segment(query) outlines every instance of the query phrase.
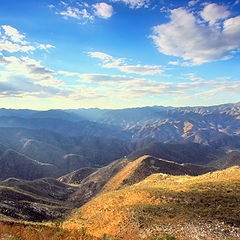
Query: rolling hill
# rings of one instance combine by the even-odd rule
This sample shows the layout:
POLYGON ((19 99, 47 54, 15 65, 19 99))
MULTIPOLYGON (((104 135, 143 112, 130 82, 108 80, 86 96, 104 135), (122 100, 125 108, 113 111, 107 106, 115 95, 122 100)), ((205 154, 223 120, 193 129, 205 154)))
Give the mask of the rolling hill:
POLYGON ((76 204, 76 206, 80 206, 87 202, 92 198, 102 192, 120 188, 126 185, 131 185, 140 181, 144 179, 150 175, 156 173, 167 173, 173 175, 199 175, 207 172, 217 170, 214 168, 195 165, 189 164, 179 164, 169 161, 163 159, 159 159, 151 156, 143 156, 136 160, 131 162, 127 158, 123 158, 116 161, 104 167, 100 168, 92 173, 82 180, 81 181, 83 173, 84 175, 83 168, 66 176, 59 178, 60 180, 64 180, 67 176, 67 178, 75 176, 75 182, 78 182, 80 184, 77 191, 70 196, 70 200, 76 204))
POLYGON ((139 182, 143 180, 147 177, 151 175, 156 173, 160 173, 172 175, 184 175, 195 176, 203 174, 209 172, 215 171, 216 169, 209 167, 200 166, 191 164, 180 164, 170 161, 154 157, 147 155, 145 155, 132 162, 130 162, 120 171, 114 176, 110 179, 104 187, 104 191, 107 191, 121 188, 128 185, 132 185, 139 182))
POLYGON ((67 229, 73 229, 85 226, 90 234, 101 237, 104 233, 117 239, 129 239, 133 240, 144 239, 177 239, 181 240, 192 239, 231 239, 237 240, 240 236, 240 232, 239 228, 240 224, 239 212, 240 204, 240 190, 239 186, 240 182, 240 168, 238 166, 221 171, 213 172, 198 176, 174 176, 166 174, 154 174, 139 183, 117 190, 109 191, 99 195, 87 203, 78 210, 73 211, 71 215, 66 219, 63 226, 67 229))

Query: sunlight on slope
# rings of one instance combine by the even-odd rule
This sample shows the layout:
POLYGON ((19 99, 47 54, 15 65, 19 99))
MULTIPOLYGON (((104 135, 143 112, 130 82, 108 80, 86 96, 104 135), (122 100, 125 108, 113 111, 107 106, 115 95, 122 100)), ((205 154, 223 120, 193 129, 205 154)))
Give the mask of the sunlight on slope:
POLYGON ((150 239, 157 234, 164 232, 175 235, 179 239, 240 239, 240 233, 239 228, 234 227, 240 225, 240 217, 239 213, 240 205, 240 167, 233 167, 226 170, 210 173, 195 177, 185 176, 172 176, 164 174, 154 174, 142 181, 132 186, 126 187, 120 190, 109 191, 100 195, 92 200, 76 211, 65 221, 63 226, 68 229, 75 229, 81 226, 87 228, 89 233, 99 237, 105 233, 123 239, 150 239), (196 238, 198 235, 203 237, 196 238))
POLYGON ((119 188, 123 186, 124 184, 124 180, 130 178, 131 174, 134 173, 134 172, 144 160, 150 157, 151 156, 146 155, 142 157, 141 157, 136 160, 132 162, 130 162, 117 174, 111 179, 110 180, 105 186, 103 191, 105 191, 114 190, 119 188))

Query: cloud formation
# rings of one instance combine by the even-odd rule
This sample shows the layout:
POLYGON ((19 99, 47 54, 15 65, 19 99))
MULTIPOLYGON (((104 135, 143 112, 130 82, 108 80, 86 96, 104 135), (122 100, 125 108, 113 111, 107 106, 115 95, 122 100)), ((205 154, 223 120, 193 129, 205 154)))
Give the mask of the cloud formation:
POLYGON ((65 19, 72 18, 76 19, 80 21, 80 23, 84 24, 90 21, 93 21, 96 17, 106 19, 110 18, 113 14, 113 8, 111 5, 104 2, 101 2, 93 4, 89 4, 85 2, 76 2, 76 4, 75 5, 67 3, 68 2, 61 1, 59 6, 58 7, 51 5, 50 4, 49 8, 54 10, 56 14, 63 16, 65 19))
POLYGON ((25 40, 25 35, 19 32, 17 29, 7 25, 4 25, 0 26, 0 34, 1 32, 0 39, 0 52, 5 51, 10 53, 23 52, 29 52, 34 51, 40 49, 45 49, 54 48, 54 46, 50 44, 31 43, 25 40))
POLYGON ((3 25, 2 28, 4 30, 5 36, 7 36, 14 42, 18 42, 24 44, 28 43, 25 41, 24 40, 25 36, 23 34, 19 33, 20 32, 16 29, 8 25, 3 25))
POLYGON ((106 19, 111 17, 113 14, 113 7, 110 5, 106 3, 102 2, 98 3, 97 3, 93 5, 94 9, 94 14, 99 17, 102 18, 106 19))
POLYGON ((164 67, 160 65, 139 65, 141 64, 133 65, 127 64, 126 59, 122 58, 115 58, 112 56, 108 54, 100 52, 89 52, 89 56, 90 56, 93 58, 97 58, 101 60, 102 62, 102 67, 107 68, 113 69, 117 69, 122 72, 126 73, 130 73, 142 75, 153 75, 158 74, 164 72, 164 67))
POLYGON ((150 0, 110 0, 113 2, 122 2, 129 6, 131 8, 135 8, 148 7, 150 3, 150 0))
POLYGON ((80 20, 80 19, 84 19, 93 20, 94 18, 94 16, 89 13, 87 9, 81 9, 73 7, 68 6, 65 10, 59 12, 58 14, 63 16, 65 18, 74 18, 80 20))
MULTIPOLYGON (((116 58, 108 54, 101 52, 88 52, 91 57, 99 59, 103 68, 115 69, 128 74, 117 74, 113 75, 107 74, 91 74, 76 72, 69 72, 59 69, 55 70, 46 66, 40 61, 35 59, 31 52, 36 50, 43 51, 52 47, 52 45, 29 42, 25 34, 10 26, 4 25, 1 29, 2 34, 0 40, 0 97, 6 99, 13 98, 34 99, 41 103, 40 98, 46 98, 52 101, 59 99, 60 107, 62 102, 69 102, 74 101, 77 105, 79 100, 86 100, 86 104, 91 104, 96 106, 103 98, 107 103, 110 99, 113 103, 116 99, 123 101, 130 99, 134 99, 136 103, 140 100, 144 102, 146 98, 160 98, 165 95, 172 99, 180 96, 184 99, 193 97, 206 99, 206 96, 214 98, 224 93, 239 94, 240 82, 234 81, 228 78, 217 79, 209 81, 197 76, 193 73, 186 74, 181 76, 181 81, 165 79, 163 75, 157 75, 166 69, 162 66, 158 65, 138 65, 129 64, 128 60, 124 58, 116 58), (140 76, 129 76, 128 73, 133 73, 140 76), (153 80, 151 79, 151 75, 156 75, 153 80)), ((238 42, 237 34, 239 31, 237 18, 230 18, 224 21, 224 30, 236 37, 236 42, 238 42)), ((187 22, 190 19, 182 19, 187 22)), ((186 12, 182 9, 184 15, 186 12)))
POLYGON ((200 13, 201 17, 207 22, 209 22, 210 25, 212 25, 216 23, 220 20, 228 18, 230 15, 230 11, 228 11, 226 6, 222 5, 219 5, 215 3, 210 3, 209 5, 208 3, 200 13))
MULTIPOLYGON (((230 13, 225 6, 209 3, 204 6, 202 11, 195 14, 184 8, 178 8, 170 11, 170 21, 164 24, 158 25, 153 28, 153 33, 151 37, 160 52, 164 54, 179 57, 183 59, 183 62, 180 62, 179 65, 199 65, 208 62, 220 60, 224 60, 232 58, 234 53, 240 46, 240 16, 229 18, 230 13)), ((172 63, 176 65, 179 61, 172 61, 172 63)))

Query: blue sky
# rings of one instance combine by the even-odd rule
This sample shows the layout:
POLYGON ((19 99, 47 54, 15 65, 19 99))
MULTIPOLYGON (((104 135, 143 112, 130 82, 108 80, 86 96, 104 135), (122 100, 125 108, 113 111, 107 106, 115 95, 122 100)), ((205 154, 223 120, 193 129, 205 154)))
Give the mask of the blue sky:
POLYGON ((117 108, 134 107, 150 105, 168 105, 177 106, 210 105, 231 102, 238 102, 240 97, 240 1, 236 0, 222 1, 209 1, 195 0, 191 1, 113 0, 98 0, 84 1, 70 0, 66 1, 50 0, 2 0, 0 11, 0 107, 13 108, 50 109, 57 108, 89 108, 93 107, 108 108, 117 108))

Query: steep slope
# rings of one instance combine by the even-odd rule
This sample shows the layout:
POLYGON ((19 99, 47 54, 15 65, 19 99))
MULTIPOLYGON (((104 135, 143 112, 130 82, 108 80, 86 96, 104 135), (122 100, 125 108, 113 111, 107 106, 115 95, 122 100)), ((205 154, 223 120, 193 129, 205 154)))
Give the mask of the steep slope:
POLYGON ((112 178, 110 179, 104 187, 104 190, 107 191, 120 188, 127 185, 132 185, 139 182, 143 180, 147 177, 155 173, 160 173, 174 175, 186 175, 195 176, 203 174, 209 172, 217 170, 210 167, 206 167, 189 164, 180 164, 162 159, 157 158, 147 155, 145 155, 132 162, 130 162, 119 172, 112 178))
POLYGON ((108 181, 125 167, 129 162, 127 159, 123 158, 123 159, 118 160, 106 166, 99 169, 91 174, 80 182, 80 185, 78 189, 75 193, 70 196, 69 200, 71 201, 78 207, 82 205, 98 194, 98 193, 102 191, 103 188, 108 181))
POLYGON ((64 223, 64 227, 68 229, 74 229, 84 225, 87 228, 88 232, 96 236, 101 236, 105 233, 113 236, 119 239, 130 239, 134 240, 143 239, 175 239, 173 236, 180 240, 193 239, 232 239, 236 240, 240 238, 240 220, 239 216, 240 200, 240 170, 239 166, 222 171, 196 176, 173 176, 165 174, 154 174, 137 184, 118 190, 111 191, 100 195, 93 199, 78 210, 73 212, 69 218, 64 223))
POLYGON ((57 179, 61 182, 63 182, 69 184, 80 184, 82 180, 89 176, 91 174, 98 170, 96 169, 98 168, 81 168, 77 170, 63 176, 57 179))
MULTIPOLYGON (((161 159, 156 158, 151 156, 144 156, 132 162, 130 162, 127 158, 123 158, 114 162, 110 164, 105 167, 101 168, 94 172, 78 183, 80 183, 79 188, 70 198, 78 207, 82 205, 101 192, 120 188, 126 185, 131 185, 140 181, 144 179, 150 175, 154 173, 165 173, 175 175, 199 175, 207 172, 217 170, 211 167, 206 167, 189 164, 179 164, 169 161, 161 159)), ((73 173, 66 177, 76 176, 74 175, 79 172, 73 173)), ((83 170, 80 169, 79 173, 82 173, 83 170)))
POLYGON ((28 180, 30 180, 45 177, 53 177, 58 175, 59 174, 58 170, 55 166, 48 164, 41 163, 27 157, 10 149, 1 154, 0 157, 0 180, 3 180, 12 177, 28 180))
POLYGON ((72 206, 66 200, 70 194, 74 192, 76 188, 70 186, 62 183, 54 179, 48 178, 44 179, 40 179, 32 181, 27 181, 16 179, 11 178, 4 181, 0 182, 0 213, 7 217, 11 219, 25 220, 30 221, 43 221, 52 220, 57 218, 61 218, 66 212, 70 210, 72 206))

